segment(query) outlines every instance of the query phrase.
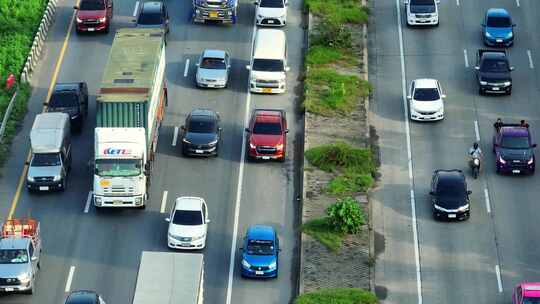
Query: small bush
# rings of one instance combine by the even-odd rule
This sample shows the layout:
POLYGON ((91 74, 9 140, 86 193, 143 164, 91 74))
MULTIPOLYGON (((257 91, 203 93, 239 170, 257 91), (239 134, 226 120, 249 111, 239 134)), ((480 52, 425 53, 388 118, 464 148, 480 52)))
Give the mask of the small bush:
POLYGON ((329 289, 320 289, 316 291, 300 295, 294 302, 294 304, 377 304, 379 299, 371 292, 362 289, 350 288, 331 288, 329 289))
POLYGON ((348 28, 342 24, 340 24, 333 22, 322 22, 317 25, 314 31, 315 34, 312 34, 310 44, 315 45, 324 46, 338 48, 352 48, 352 34, 349 28, 348 28))
POLYGON ((355 234, 359 232, 362 225, 366 224, 364 213, 358 202, 353 198, 351 197, 347 197, 337 201, 337 202, 331 205, 327 209, 328 219, 330 223, 335 229, 344 233, 355 234))
POLYGON ((344 233, 336 230, 330 223, 329 218, 325 216, 325 218, 314 219, 307 222, 302 225, 302 231, 307 234, 311 236, 325 246, 329 250, 334 252, 338 250, 341 246, 342 240, 344 233))
POLYGON ((374 172, 375 168, 372 158, 372 152, 368 149, 363 149, 355 148, 348 144, 343 142, 337 142, 337 143, 315 147, 310 149, 305 152, 305 156, 310 163, 323 171, 332 172, 339 169, 342 169, 349 173, 355 172, 356 173, 370 174, 374 172))
POLYGON ((368 190, 373 184, 374 180, 371 174, 359 173, 350 170, 344 174, 337 177, 330 181, 326 188, 327 192, 333 195, 345 195, 354 193, 359 192, 364 192, 368 190))
POLYGON ((327 21, 325 22, 332 22, 341 24, 345 23, 364 24, 368 22, 368 14, 369 12, 367 8, 362 6, 360 0, 305 0, 305 6, 311 13, 321 17, 327 21))

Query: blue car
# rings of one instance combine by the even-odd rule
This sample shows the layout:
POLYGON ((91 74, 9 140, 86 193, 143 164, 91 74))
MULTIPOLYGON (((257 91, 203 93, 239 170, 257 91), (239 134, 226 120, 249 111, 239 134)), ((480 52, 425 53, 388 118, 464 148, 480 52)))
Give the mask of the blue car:
POLYGON ((512 23, 512 19, 509 13, 505 9, 499 8, 491 8, 487 10, 484 20, 482 24, 482 35, 485 45, 490 46, 494 46, 509 47, 513 45, 514 39, 514 30, 515 24, 512 23))
POLYGON ((278 267, 279 241, 276 231, 273 227, 261 225, 255 225, 249 227, 243 242, 241 261, 241 274, 243 277, 258 278, 275 278, 278 274, 278 267))

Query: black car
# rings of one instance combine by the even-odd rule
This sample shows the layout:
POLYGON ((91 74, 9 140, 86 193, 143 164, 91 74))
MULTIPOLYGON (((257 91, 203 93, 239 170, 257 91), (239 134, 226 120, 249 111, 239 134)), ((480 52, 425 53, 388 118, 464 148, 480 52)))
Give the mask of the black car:
POLYGON ((219 147, 219 143, 221 135, 220 119, 219 114, 211 110, 205 109, 195 109, 190 113, 186 119, 185 125, 181 127, 182 129, 182 152, 184 155, 203 156, 217 156, 219 147))
POLYGON ((487 93, 498 94, 504 94, 511 95, 512 87, 512 81, 511 72, 515 69, 510 65, 506 50, 498 50, 480 49, 477 53, 477 62, 475 67, 478 86, 480 95, 483 95, 487 93))
POLYGON ((433 215, 435 219, 454 219, 463 220, 470 217, 470 205, 469 196, 472 192, 467 189, 467 185, 465 177, 462 171, 457 169, 450 170, 436 170, 433 175, 430 194, 432 199, 433 215))
POLYGON ((139 9, 138 16, 136 20, 136 27, 145 28, 159 28, 163 29, 166 36, 169 32, 169 17, 167 9, 165 3, 158 1, 153 1, 151 2, 144 2, 139 9))
POLYGON ((54 90, 48 103, 44 103, 47 105, 48 112, 62 112, 68 114, 71 119, 71 125, 74 129, 79 131, 82 130, 83 123, 88 114, 88 90, 86 82, 80 82, 76 83, 56 83, 54 90))
POLYGON ((93 291, 80 290, 78 291, 74 291, 69 294, 65 302, 65 304, 106 304, 102 297, 100 295, 93 291))

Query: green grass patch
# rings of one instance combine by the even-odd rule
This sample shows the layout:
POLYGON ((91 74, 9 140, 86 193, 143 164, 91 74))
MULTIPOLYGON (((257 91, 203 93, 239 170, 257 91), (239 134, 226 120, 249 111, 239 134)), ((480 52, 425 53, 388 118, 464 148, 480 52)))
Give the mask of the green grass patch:
POLYGON ((309 65, 324 65, 334 63, 342 63, 346 65, 353 65, 357 63, 357 59, 353 55, 350 50, 341 49, 325 46, 318 45, 310 47, 306 59, 306 63, 309 65))
POLYGON ((315 166, 324 171, 331 172, 335 172, 336 170, 343 171, 348 174, 355 173, 371 174, 375 172, 375 165, 372 158, 372 152, 368 149, 356 148, 344 142, 337 142, 337 143, 319 146, 310 149, 305 152, 305 156, 310 163, 315 166))
POLYGON ((368 190, 373 184, 374 180, 370 173, 357 173, 352 170, 347 170, 344 174, 336 177, 329 182, 325 189, 330 194, 338 196, 348 195, 359 192, 364 192, 368 190))
POLYGON ((305 83, 305 96, 304 105, 306 110, 312 113, 325 116, 329 116, 337 114, 348 115, 354 110, 358 103, 358 99, 369 95, 371 88, 370 84, 356 76, 350 75, 344 75, 340 74, 334 70, 327 68, 312 68, 307 71, 305 83))
POLYGON ((368 22, 368 9, 361 5, 361 0, 305 0, 305 6, 310 12, 327 20, 327 22, 333 22, 341 24, 345 23, 364 24, 368 22))
POLYGON ((330 250, 335 252, 341 247, 342 241, 345 234, 336 230, 330 223, 329 219, 327 217, 323 218, 310 220, 302 225, 302 231, 307 234, 311 236, 322 244, 330 250))
POLYGON ((377 304, 379 299, 371 292, 362 289, 350 288, 332 288, 330 289, 321 289, 313 292, 300 295, 294 302, 294 304, 377 304))
MULTIPOLYGON (((16 133, 16 131, 25 115, 27 111, 27 104, 30 96, 31 90, 30 86, 27 84, 20 84, 19 92, 14 103, 11 114, 8 120, 3 138, 0 144, 0 165, 3 165, 8 156, 11 142, 16 133)), ((12 95, 10 95, 5 92, 0 92, 0 123, 9 104, 12 95)))

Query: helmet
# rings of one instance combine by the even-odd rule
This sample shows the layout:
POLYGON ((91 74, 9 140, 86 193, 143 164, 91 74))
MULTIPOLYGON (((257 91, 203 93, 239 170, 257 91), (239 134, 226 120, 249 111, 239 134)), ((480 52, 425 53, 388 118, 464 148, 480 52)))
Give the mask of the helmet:
POLYGON ((476 149, 478 149, 479 146, 477 142, 474 142, 473 144, 473 148, 476 149))

